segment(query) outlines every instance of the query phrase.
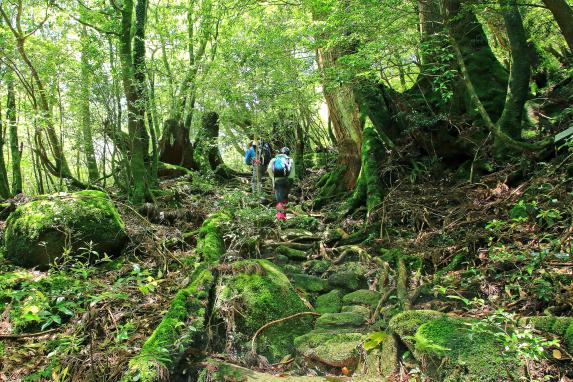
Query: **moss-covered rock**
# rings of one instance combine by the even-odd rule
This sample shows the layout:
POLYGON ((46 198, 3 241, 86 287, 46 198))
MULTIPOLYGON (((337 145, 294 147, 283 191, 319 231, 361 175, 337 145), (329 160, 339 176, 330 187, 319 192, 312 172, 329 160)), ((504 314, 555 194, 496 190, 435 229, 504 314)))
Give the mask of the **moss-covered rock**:
POLYGON ((375 308, 380 300, 381 296, 379 292, 374 291, 365 289, 363 289, 344 295, 343 300, 344 304, 349 305, 362 305, 369 306, 375 308))
POLYGON ((491 331, 475 333, 471 329, 471 320, 446 316, 441 313, 433 311, 406 311, 392 318, 389 325, 390 329, 395 332, 411 351, 414 356, 424 366, 425 372, 438 380, 468 382, 480 382, 509 381, 518 380, 522 373, 521 366, 515 356, 504 353, 503 346, 491 331))
POLYGON ((554 334, 563 337, 566 346, 569 352, 573 352, 573 317, 538 316, 536 317, 530 317, 526 318, 520 323, 526 325, 528 324, 541 331, 554 334))
POLYGON ((336 313, 340 312, 342 305, 342 292, 339 290, 333 290, 328 293, 318 296, 316 300, 315 307, 316 312, 323 314, 324 313, 336 313))
POLYGON ((98 254, 116 255, 123 249, 127 238, 124 223, 115 206, 107 194, 99 191, 87 190, 69 194, 64 193, 48 196, 44 196, 20 206, 11 214, 7 221, 5 235, 6 257, 14 262, 23 266, 37 266, 44 268, 56 259, 61 259, 64 253, 76 258, 93 260, 95 250, 98 254))
MULTIPOLYGON (((244 260, 232 264, 231 274, 224 275, 218 293, 215 309, 223 316, 226 312, 235 310, 240 313, 234 315, 234 321, 238 335, 234 339, 236 348, 240 352, 250 351, 250 341, 256 331, 269 322, 309 310, 298 295, 287 278, 277 266, 266 260, 244 260)), ((272 362, 276 362, 293 351, 293 344, 294 338, 308 332, 311 328, 312 319, 308 316, 291 319, 272 325, 263 331, 257 338, 257 352, 264 355, 272 362)))
POLYGON ((389 322, 389 329, 393 332, 397 334, 408 347, 412 348, 413 344, 412 339, 419 327, 426 322, 442 317, 443 313, 430 310, 409 310, 396 315, 389 322))
POLYGON ((328 282, 331 287, 352 291, 368 287, 367 286, 367 281, 365 275, 367 272, 367 268, 358 262, 348 262, 337 267, 329 277, 328 282))
POLYGON ((325 260, 318 260, 314 259, 316 260, 310 260, 303 263, 303 269, 306 273, 314 275, 321 275, 327 272, 329 268, 330 268, 332 264, 331 261, 325 260))
POLYGON ((315 327, 318 330, 329 330, 350 329, 354 330, 361 327, 365 325, 365 317, 359 314, 354 313, 350 312, 344 312, 342 313, 326 313, 322 315, 317 319, 315 327))
POLYGON ((360 358, 359 347, 364 338, 363 334, 357 333, 338 333, 318 331, 316 330, 295 339, 295 345, 297 350, 301 355, 310 360, 334 367, 343 367, 354 368, 357 364, 360 358))
POLYGON ((352 305, 348 306, 344 306, 341 308, 341 312, 344 313, 351 313, 360 315, 367 319, 370 317, 370 309, 364 306, 358 305, 352 305))
POLYGON ((429 360, 428 371, 437 377, 449 381, 476 382, 518 381, 522 373, 521 366, 514 355, 505 354, 502 345, 492 333, 472 333, 467 323, 469 321, 445 316, 425 323, 419 327, 415 335, 415 356, 420 359, 425 358, 429 360), (444 364, 443 359, 447 357, 450 362, 444 364))
POLYGON ((329 289, 327 280, 322 279, 316 276, 309 275, 305 274, 292 274, 290 277, 292 281, 296 288, 299 288, 304 290, 310 292, 318 293, 323 292, 329 289))
POLYGON ((298 261, 302 261, 307 260, 307 256, 306 252, 292 248, 291 248, 284 246, 279 246, 276 250, 278 254, 285 256, 292 260, 298 261))
POLYGON ((396 336, 391 335, 387 335, 377 348, 369 351, 364 358, 360 360, 355 376, 357 380, 388 381, 392 381, 395 374, 399 369, 400 365, 399 350, 399 344, 396 336))

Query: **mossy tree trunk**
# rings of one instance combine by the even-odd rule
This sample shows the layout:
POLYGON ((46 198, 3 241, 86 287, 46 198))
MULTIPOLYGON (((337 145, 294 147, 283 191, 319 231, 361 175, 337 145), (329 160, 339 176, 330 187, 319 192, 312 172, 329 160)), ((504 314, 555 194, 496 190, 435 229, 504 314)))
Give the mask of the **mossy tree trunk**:
POLYGON ((10 197, 10 191, 8 178, 5 161, 4 154, 4 147, 6 132, 5 127, 2 120, 2 116, 1 107, 0 108, 0 198, 6 199, 10 197))
MULTIPOLYGON (((353 189, 359 176, 361 164, 360 162, 361 154, 363 122, 360 117, 359 108, 357 104, 353 90, 350 84, 342 84, 334 86, 325 81, 323 86, 323 90, 329 113, 332 124, 332 130, 336 139, 339 158, 339 165, 347 169, 341 180, 343 187, 348 191, 353 189)), ((336 61, 340 54, 334 49, 318 49, 318 59, 319 67, 323 72, 336 65, 336 61)))
POLYGON ((22 147, 19 143, 18 134, 18 130, 16 114, 16 95, 14 85, 14 80, 12 71, 9 69, 6 75, 7 91, 7 98, 6 117, 8 125, 10 144, 11 163, 12 173, 12 187, 11 194, 16 195, 22 192, 22 178, 21 167, 22 147))
POLYGON ((121 33, 119 41, 120 47, 120 61, 122 69, 122 81, 127 102, 128 118, 129 169, 130 185, 129 194, 131 202, 140 203, 150 196, 150 180, 148 171, 150 162, 149 151, 149 137, 145 125, 145 28, 147 9, 147 0, 138 0, 135 6, 135 21, 134 17, 134 0, 126 0, 121 10, 121 33))
POLYGON ((509 42, 511 57, 511 66, 505 104, 502 114, 497 123, 502 131, 514 139, 521 139, 521 124, 524 110, 524 106, 527 99, 531 74, 531 67, 529 55, 529 51, 526 34, 519 9, 515 0, 500 0, 508 38, 509 42))
POLYGON ((97 164, 93 142, 91 122, 90 104, 91 84, 91 76, 92 68, 90 64, 90 38, 84 25, 81 31, 81 40, 82 44, 81 57, 81 63, 80 67, 82 83, 81 90, 80 103, 82 142, 82 146, 86 161, 88 172, 88 178, 90 183, 94 182, 99 178, 97 164))
POLYGON ((219 127, 219 115, 215 112, 207 112, 203 115, 201 128, 197 135, 194 146, 195 149, 194 156, 200 170, 205 173, 225 171, 225 166, 220 153, 218 145, 219 127))
POLYGON ((553 15, 568 45, 570 51, 573 55, 573 8, 564 0, 543 0, 543 2, 553 15))

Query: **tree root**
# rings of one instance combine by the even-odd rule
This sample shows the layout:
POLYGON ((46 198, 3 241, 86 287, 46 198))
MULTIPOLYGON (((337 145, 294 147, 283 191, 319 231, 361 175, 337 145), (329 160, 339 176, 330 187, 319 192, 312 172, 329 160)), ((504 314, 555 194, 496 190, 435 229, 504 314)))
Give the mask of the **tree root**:
POLYGON ((269 322, 264 325, 257 330, 254 335, 251 341, 251 354, 256 357, 257 354, 256 349, 256 340, 259 334, 266 329, 271 326, 275 324, 281 323, 286 321, 292 319, 302 316, 310 315, 315 316, 320 316, 321 314, 314 312, 299 312, 299 313, 269 322))

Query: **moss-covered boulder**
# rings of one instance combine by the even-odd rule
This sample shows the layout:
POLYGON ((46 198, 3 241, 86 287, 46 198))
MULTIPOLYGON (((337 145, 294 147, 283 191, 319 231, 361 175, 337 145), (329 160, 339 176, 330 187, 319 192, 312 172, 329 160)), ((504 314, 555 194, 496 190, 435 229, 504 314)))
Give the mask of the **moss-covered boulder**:
POLYGON ((367 286, 367 281, 365 275, 367 272, 367 268, 358 262, 349 262, 340 266, 329 276, 328 281, 329 285, 333 288, 343 289, 348 291, 352 291, 368 287, 367 286))
POLYGON ((299 288, 308 292, 317 293, 323 292, 329 289, 327 281, 316 276, 309 275, 305 274, 291 274, 291 279, 296 288, 299 288))
POLYGON ((331 261, 327 260, 319 260, 313 259, 315 260, 310 260, 305 262, 303 265, 303 269, 306 273, 314 275, 321 275, 327 272, 330 267, 331 267, 332 263, 331 261))
POLYGON ((343 303, 346 305, 362 305, 371 307, 375 308, 380 300, 381 294, 378 292, 370 290, 362 289, 345 295, 343 298, 343 303))
POLYGON ((323 314, 324 313, 336 313, 340 312, 342 305, 342 297, 343 293, 339 290, 333 290, 325 294, 318 296, 315 303, 315 308, 316 312, 323 314))
POLYGON ((357 365, 360 358, 359 347, 364 339, 364 335, 357 333, 335 333, 316 330, 295 339, 295 345, 298 352, 307 359, 329 366, 338 368, 345 367, 352 369, 357 365))
POLYGON ((44 196, 20 206, 11 214, 6 223, 5 239, 6 257, 20 265, 29 267, 36 266, 45 268, 53 261, 61 258, 64 253, 77 258, 93 260, 95 253, 113 255, 117 254, 123 249, 127 238, 124 223, 115 206, 107 194, 99 191, 87 190, 69 194, 64 193, 48 196, 44 196))
POLYGON ((352 313, 360 315, 367 319, 369 318, 371 313, 369 308, 361 305, 352 305, 348 306, 344 306, 341 308, 341 312, 346 313, 352 313))
POLYGON ((523 374, 521 365, 514 355, 506 353, 501 343, 491 331, 472 331, 471 323, 476 322, 468 319, 451 317, 430 311, 410 311, 398 315, 390 321, 390 326, 410 349, 415 358, 424 366, 425 372, 438 380, 468 382, 518 381, 523 374))
MULTIPOLYGON (((283 272, 274 264, 265 260, 245 260, 236 262, 231 265, 230 273, 222 276, 221 286, 217 292, 215 311, 228 324, 232 323, 234 327, 233 344, 239 353, 245 353, 251 350, 251 340, 256 331, 269 322, 288 317, 297 313, 309 311, 283 272)), ((272 362, 278 362, 283 357, 292 353, 294 338, 299 336, 311 330, 312 318, 307 315, 271 325, 259 334, 256 341, 256 352, 265 356, 272 362)))
POLYGON ((307 260, 307 255, 305 251, 300 250, 283 246, 279 246, 276 250, 278 254, 285 256, 290 259, 296 261, 302 261, 307 260))
POLYGON ((557 335, 563 337, 565 345, 566 345, 568 352, 573 353, 573 317, 540 316, 532 317, 524 318, 521 324, 526 325, 530 325, 534 328, 541 331, 557 335))
POLYGON ((365 325, 365 317, 362 315, 350 312, 344 312, 342 313, 326 313, 319 317, 316 322, 316 329, 325 330, 355 330, 365 325))

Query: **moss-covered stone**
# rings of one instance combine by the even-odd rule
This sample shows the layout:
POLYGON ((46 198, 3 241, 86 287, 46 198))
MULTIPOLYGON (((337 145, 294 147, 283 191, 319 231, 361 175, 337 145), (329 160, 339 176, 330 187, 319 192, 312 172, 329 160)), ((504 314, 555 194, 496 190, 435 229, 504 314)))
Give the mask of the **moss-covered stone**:
POLYGON ((326 313, 322 315, 317 319, 315 327, 318 330, 328 330, 351 329, 355 330, 357 328, 363 327, 365 324, 365 317, 359 314, 348 312, 344 312, 342 313, 326 313))
POLYGON ((519 323, 526 325, 528 324, 541 331, 554 334, 563 337, 566 346, 569 352, 573 352, 573 317, 538 316, 536 317, 529 317, 519 323))
POLYGON ((328 279, 328 281, 331 287, 343 289, 348 291, 352 291, 368 287, 367 286, 367 281, 365 275, 367 272, 367 268, 358 262, 348 262, 337 267, 328 279))
POLYGON ((381 296, 379 292, 374 291, 365 289, 363 289, 344 295, 343 300, 344 304, 349 305, 362 305, 369 306, 375 308, 380 300, 381 296))
POLYGON ((323 314, 324 313, 336 313, 340 312, 342 305, 342 297, 343 293, 339 290, 333 290, 328 293, 318 296, 316 300, 315 307, 316 312, 323 314))
POLYGON ((415 348, 414 355, 419 359, 427 359, 427 371, 438 379, 465 382, 496 382, 501 380, 508 381, 519 380, 522 373, 521 367, 515 356, 504 353, 503 346, 492 333, 473 333, 467 324, 467 320, 443 316, 443 317, 431 320, 421 325, 415 333, 415 348), (448 358, 449 362, 444 363, 444 358, 448 358))
POLYGON ((392 381, 395 374, 398 370, 400 366, 398 353, 399 345, 396 337, 392 335, 387 335, 379 346, 379 347, 368 352, 365 358, 361 360, 357 368, 357 374, 353 375, 359 380, 363 380, 365 379, 360 377, 371 377, 366 380, 387 381, 392 381))
POLYGON ((305 291, 319 293, 328 290, 328 283, 327 281, 316 276, 309 275, 303 274, 293 274, 290 276, 295 287, 305 290, 305 291))
POLYGON ((359 305, 351 305, 349 306, 344 306, 341 308, 341 312, 346 313, 350 313, 357 314, 362 316, 366 319, 370 317, 370 309, 367 307, 359 305))
POLYGON ((284 246, 279 246, 276 250, 278 254, 285 256, 292 260, 298 261, 302 261, 307 260, 307 255, 305 251, 295 249, 284 246))
POLYGON ((389 329, 398 335, 407 346, 412 349, 413 343, 412 339, 419 327, 426 322, 442 317, 443 313, 430 310, 409 310, 396 315, 389 322, 389 329))
POLYGON ((303 268, 305 272, 306 273, 314 275, 321 275, 327 272, 329 268, 330 268, 332 264, 331 261, 325 260, 318 260, 314 259, 316 260, 311 260, 307 261, 303 264, 303 268))
POLYGON ((298 352, 306 358, 333 367, 343 367, 354 368, 360 359, 359 346, 365 337, 359 333, 336 333, 319 331, 315 330, 295 339, 295 345, 298 352))
MULTIPOLYGON (((232 264, 232 274, 223 276, 215 307, 218 312, 224 312, 231 304, 240 314, 234 314, 236 331, 242 335, 236 337, 235 347, 241 352, 250 350, 250 340, 257 330, 269 322, 309 310, 298 295, 287 278, 277 266, 266 260, 244 260, 232 264)), ((311 328, 312 319, 307 316, 292 319, 272 325, 263 331, 257 338, 257 352, 264 355, 272 362, 277 362, 283 357, 292 352, 294 338, 308 332, 311 328)))
POLYGON ((64 193, 48 196, 44 196, 20 206, 11 214, 7 221, 5 235, 6 257, 14 262, 23 266, 38 266, 45 269, 53 260, 61 259, 64 253, 75 258, 94 260, 94 251, 100 254, 116 255, 123 249, 127 238, 124 223, 115 206, 107 194, 99 191, 87 190, 69 194, 64 193))

